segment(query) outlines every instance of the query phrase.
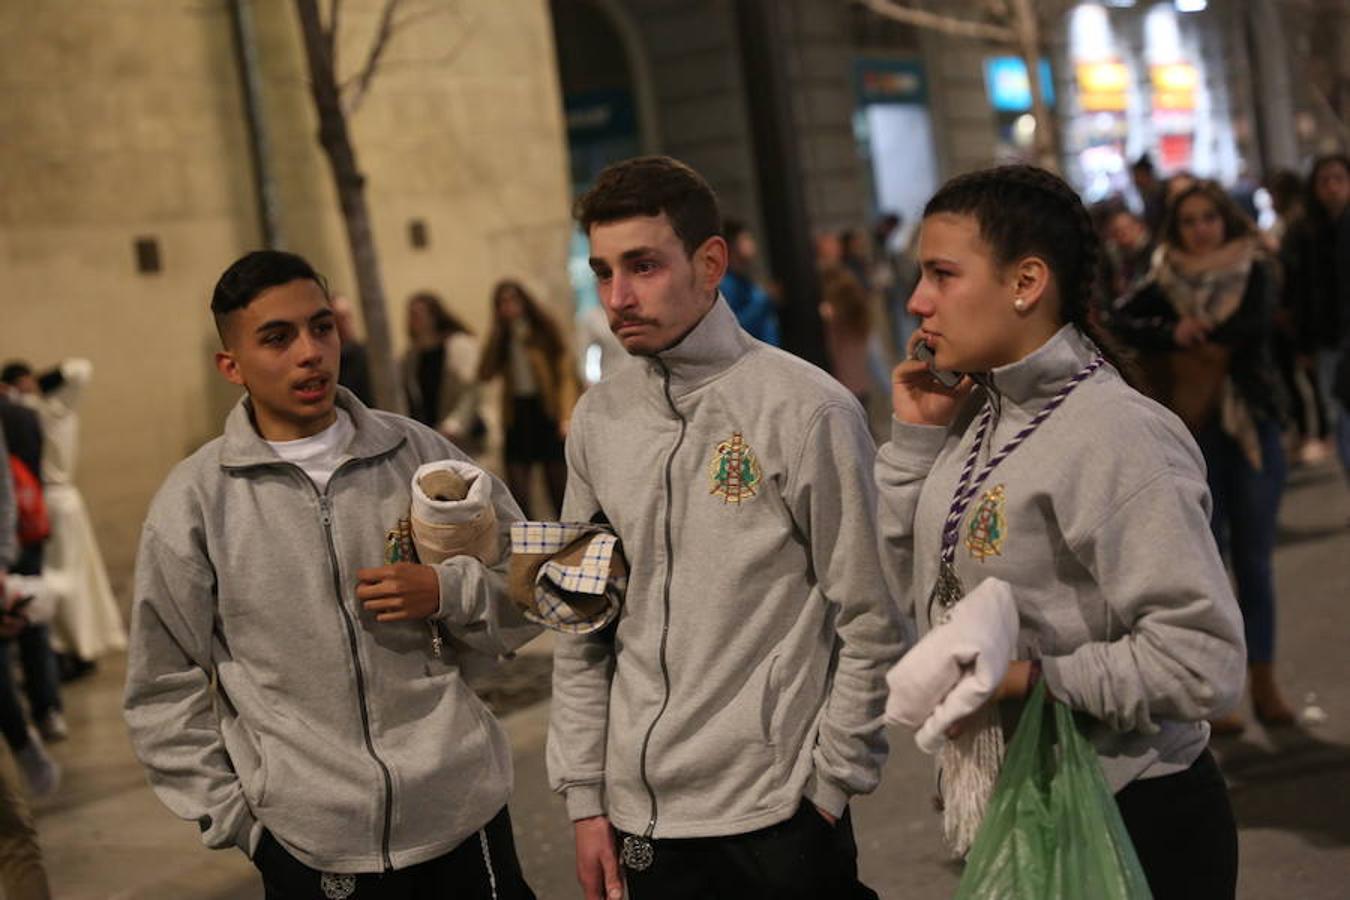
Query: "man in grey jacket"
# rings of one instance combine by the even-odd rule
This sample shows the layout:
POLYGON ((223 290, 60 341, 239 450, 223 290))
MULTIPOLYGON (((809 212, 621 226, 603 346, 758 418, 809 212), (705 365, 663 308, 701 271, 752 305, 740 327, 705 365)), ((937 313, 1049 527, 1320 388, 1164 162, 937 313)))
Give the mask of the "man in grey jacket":
MULTIPOLYGON (((124 712, 136 750, 160 799, 180 817, 196 821, 208 847, 239 846, 260 869, 268 898, 414 897, 442 891, 478 897, 531 898, 516 859, 506 805, 512 779, 509 748, 501 729, 460 677, 472 654, 505 655, 535 634, 504 598, 505 571, 462 556, 435 566, 385 562, 386 533, 408 514, 410 480, 421 463, 464 456, 435 432, 402 417, 369 409, 336 382, 339 348, 331 302, 321 279, 300 256, 265 250, 242 257, 221 276, 211 303, 223 344, 215 363, 226 379, 248 391, 226 421, 224 433, 177 466, 156 495, 144 526, 137 566, 124 712)), ((504 540, 520 509, 495 478, 491 493, 504 540)))
POLYGON ((611 328, 633 360, 586 393, 575 410, 567 446, 566 520, 608 520, 621 539, 631 569, 625 604, 615 627, 592 636, 561 636, 556 651, 548 757, 551 785, 565 796, 575 830, 578 874, 588 899, 615 898, 621 894, 620 861, 631 897, 876 897, 858 879, 847 801, 874 788, 887 750, 881 720, 885 697, 884 674, 903 649, 899 616, 883 585, 876 547, 876 501, 870 469, 876 450, 858 402, 823 371, 748 336, 717 291, 728 260, 716 198, 701 176, 675 160, 651 156, 611 166, 577 205, 577 218, 590 237, 591 263, 611 328))

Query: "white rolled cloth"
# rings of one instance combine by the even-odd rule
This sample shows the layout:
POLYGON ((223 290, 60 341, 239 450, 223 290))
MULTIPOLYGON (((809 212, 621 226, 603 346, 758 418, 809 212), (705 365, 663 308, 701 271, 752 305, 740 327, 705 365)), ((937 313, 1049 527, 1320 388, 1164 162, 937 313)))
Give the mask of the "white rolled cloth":
POLYGON ((917 728, 916 743, 925 753, 936 753, 945 741, 945 730, 983 705, 996 691, 1015 656, 1018 631, 1018 615, 1010 584, 999 579, 987 578, 957 602, 948 621, 932 629, 886 674, 889 693, 885 714, 887 722, 917 728))
POLYGON ((442 460, 425 464, 418 468, 412 479, 411 524, 413 539, 420 560, 424 563, 433 564, 455 555, 470 555, 489 565, 495 564, 500 557, 501 541, 498 533, 496 513, 491 500, 491 479, 482 469, 470 463, 458 460, 442 460), (440 500, 428 495, 423 481, 431 475, 433 482, 438 473, 450 473, 462 480, 466 491, 463 499, 440 500))

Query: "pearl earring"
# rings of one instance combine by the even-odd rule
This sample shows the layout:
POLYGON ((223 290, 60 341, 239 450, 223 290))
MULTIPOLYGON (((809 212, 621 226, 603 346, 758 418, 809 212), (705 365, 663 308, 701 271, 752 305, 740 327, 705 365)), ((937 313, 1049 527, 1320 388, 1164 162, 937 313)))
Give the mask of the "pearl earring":
POLYGON ((1014 308, 1019 311, 1023 311, 1026 306, 1026 301, 1021 297, 1016 297, 1014 300, 1014 308))

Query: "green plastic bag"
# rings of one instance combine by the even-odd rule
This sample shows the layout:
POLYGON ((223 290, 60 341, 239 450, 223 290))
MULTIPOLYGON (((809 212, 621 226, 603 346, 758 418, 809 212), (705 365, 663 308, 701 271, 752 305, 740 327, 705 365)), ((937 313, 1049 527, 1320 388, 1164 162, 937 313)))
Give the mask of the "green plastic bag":
POLYGON ((1046 704, 1044 682, 1034 688, 1012 740, 987 811, 967 858, 967 865, 956 895, 959 900, 1079 900, 1151 900, 1147 881, 1113 797, 1105 781, 1093 746, 1078 731, 1069 708, 1061 703, 1046 704), (1053 719, 1045 714, 1046 707, 1053 706, 1053 719))

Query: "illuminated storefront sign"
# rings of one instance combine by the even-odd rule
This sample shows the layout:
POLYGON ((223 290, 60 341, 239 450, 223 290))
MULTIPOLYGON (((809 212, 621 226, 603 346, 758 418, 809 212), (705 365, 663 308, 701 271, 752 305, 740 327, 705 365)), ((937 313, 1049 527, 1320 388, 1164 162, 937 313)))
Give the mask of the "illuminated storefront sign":
MULTIPOLYGON (((991 104, 996 110, 1006 112, 1023 112, 1032 109, 1031 89, 1025 62, 1021 57, 1010 56, 988 57, 984 63, 986 90, 991 104)), ((1042 94, 1047 105, 1053 105, 1055 101, 1050 64, 1047 59, 1041 59, 1038 67, 1042 94)))
POLYGON ((873 104, 924 104, 927 100, 927 90, 925 76, 922 64, 915 60, 887 59, 871 59, 863 58, 855 61, 855 85, 859 101, 864 105, 873 104))
POLYGON ((1080 107, 1085 111, 1094 112, 1099 111, 1116 112, 1126 110, 1129 81, 1129 70, 1123 62, 1103 62, 1081 63, 1076 66, 1076 72, 1080 107))
POLYGON ((1157 110, 1175 110, 1188 111, 1196 108, 1196 94, 1199 78, 1197 68, 1189 63, 1172 63, 1152 66, 1150 72, 1153 91, 1153 108, 1157 110))

